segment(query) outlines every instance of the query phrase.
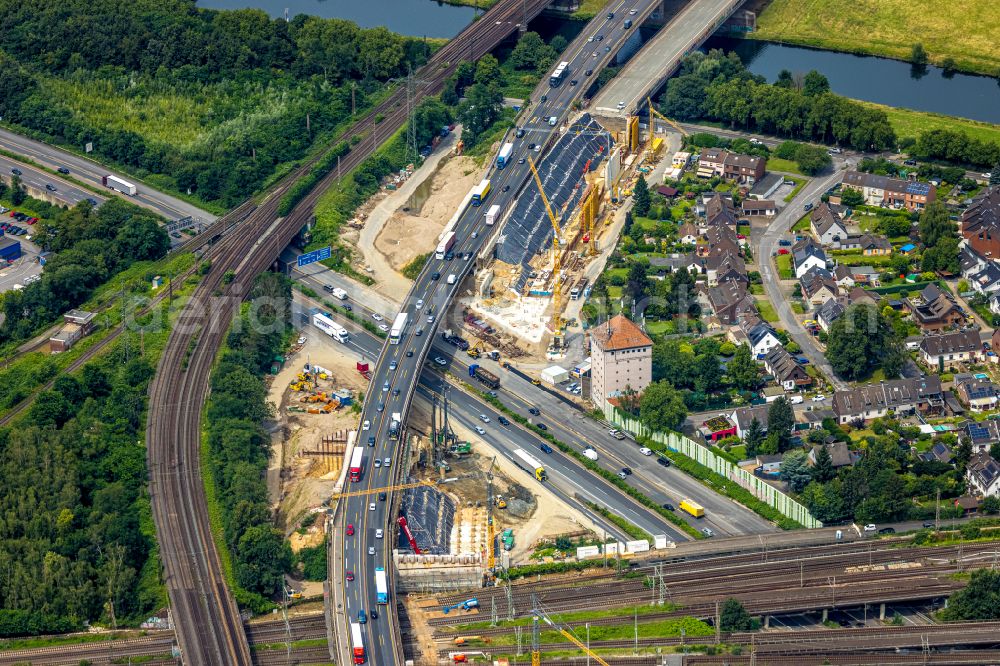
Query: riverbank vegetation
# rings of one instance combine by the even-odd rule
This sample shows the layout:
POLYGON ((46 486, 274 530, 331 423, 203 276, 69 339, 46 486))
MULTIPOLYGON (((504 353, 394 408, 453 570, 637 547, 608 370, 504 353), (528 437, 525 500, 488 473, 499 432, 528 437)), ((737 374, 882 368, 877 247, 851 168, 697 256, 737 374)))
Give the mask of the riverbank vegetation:
POLYGON ((849 52, 875 55, 910 61, 915 41, 921 42, 930 63, 944 66, 950 57, 956 69, 994 76, 1000 76, 1000 23, 996 17, 995 0, 967 0, 961 3, 942 3, 929 0, 815 0, 806 4, 796 0, 772 0, 758 17, 755 31, 750 38, 849 52))
POLYGON ((192 3, 145 0, 113 5, 77 0, 41 0, 32 3, 0 2, 0 24, 4 25, 5 43, 18 45, 0 52, 0 115, 19 130, 82 152, 85 143, 92 143, 95 154, 157 187, 187 193, 217 209, 231 207, 302 158, 384 94, 387 82, 426 62, 432 47, 424 40, 396 35, 383 28, 363 29, 345 20, 297 16, 290 22, 270 18, 261 10, 214 11, 195 8, 192 3))

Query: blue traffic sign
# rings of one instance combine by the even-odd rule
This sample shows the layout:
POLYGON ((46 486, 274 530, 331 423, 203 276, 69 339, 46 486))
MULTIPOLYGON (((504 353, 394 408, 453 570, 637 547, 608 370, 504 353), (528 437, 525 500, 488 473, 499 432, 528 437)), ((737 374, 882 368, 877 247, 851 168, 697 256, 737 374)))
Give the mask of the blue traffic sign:
POLYGON ((330 245, 298 256, 297 261, 297 266, 300 267, 330 258, 332 253, 330 245))

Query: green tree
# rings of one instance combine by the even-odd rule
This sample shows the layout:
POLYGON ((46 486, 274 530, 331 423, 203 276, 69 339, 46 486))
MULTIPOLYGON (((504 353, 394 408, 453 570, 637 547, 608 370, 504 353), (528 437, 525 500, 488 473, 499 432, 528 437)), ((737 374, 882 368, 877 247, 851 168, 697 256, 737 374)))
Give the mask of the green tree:
POLYGON ((516 70, 535 70, 547 67, 555 58, 557 54, 553 48, 545 43, 537 32, 530 31, 523 34, 507 60, 516 70))
POLYGON ((740 601, 734 598, 729 598, 723 604, 720 610, 720 631, 727 632, 742 632, 755 630, 759 628, 759 622, 752 617, 750 615, 740 601))
POLYGON ((872 305, 856 304, 849 307, 846 313, 832 324, 829 331, 827 346, 827 357, 836 373, 846 379, 855 380, 865 377, 880 366, 888 377, 895 376, 901 371, 905 357, 900 336, 889 321, 872 305))
POLYGON ((18 206, 22 204, 27 197, 27 195, 22 185, 21 179, 19 175, 14 175, 11 177, 10 190, 10 200, 13 205, 18 206))
POLYGON ((714 353, 707 353, 697 356, 696 363, 695 389, 699 392, 704 393, 712 393, 716 391, 720 388, 721 380, 723 375, 717 355, 714 353))
POLYGON ((791 431, 795 423, 794 411, 789 401, 783 395, 772 402, 768 410, 768 431, 769 435, 773 434, 777 436, 781 444, 778 448, 782 448, 791 436, 791 431))
POLYGON ((640 405, 640 418, 651 429, 665 432, 679 428, 688 414, 682 395, 669 382, 661 380, 648 385, 643 393, 640 405))
POLYGON ((496 57, 486 54, 476 62, 476 69, 474 79, 475 83, 491 85, 503 86, 503 72, 496 57))
POLYGON ((995 165, 990 173, 989 184, 991 186, 995 186, 1000 185, 1000 161, 995 163, 995 165))
POLYGON ((779 73, 774 85, 777 87, 787 89, 791 89, 795 88, 795 83, 792 72, 786 69, 782 69, 779 73))
POLYGON ((758 419, 753 417, 744 437, 744 442, 748 456, 755 456, 760 452, 760 448, 764 441, 765 437, 764 427, 758 419))
POLYGON ((635 216, 646 216, 649 212, 651 203, 651 199, 648 187, 644 177, 640 174, 636 181, 633 192, 633 207, 632 211, 635 216))
POLYGON ((980 512, 990 515, 1000 512, 1000 497, 994 496, 988 496, 983 498, 979 508, 980 512))
POLYGON ((853 207, 862 205, 864 202, 864 196, 862 192, 853 188, 843 188, 841 196, 841 203, 846 206, 853 207))
POLYGON ((806 452, 798 448, 798 450, 789 451, 783 456, 781 470, 782 477, 786 480, 793 491, 797 493, 801 492, 813 479, 813 474, 808 465, 806 452))
POLYGON ((921 270, 931 272, 939 271, 953 275, 960 272, 959 247, 959 238, 952 236, 947 236, 939 239, 935 245, 926 248, 921 258, 921 270))
POLYGON ((727 366, 727 372, 733 385, 737 388, 743 390, 755 390, 759 384, 760 368, 753 357, 748 345, 743 342, 736 350, 734 355, 727 366))
POLYGON ((925 65, 928 61, 928 57, 922 43, 918 43, 912 44, 910 61, 915 64, 920 65, 925 65))
POLYGON ((474 145, 479 138, 498 118, 502 109, 503 97, 498 86, 493 83, 475 83, 466 90, 466 100, 461 107, 460 114, 464 126, 463 137, 468 145, 474 145))
POLYGON ((920 216, 918 228, 921 242, 928 248, 935 246, 942 238, 957 237, 957 227, 950 219, 950 213, 943 203, 935 200, 927 205, 920 216))
POLYGON ((249 528, 240 538, 237 548, 238 563, 237 572, 237 580, 244 589, 266 596, 274 595, 281 588, 284 573, 290 567, 291 551, 279 533, 268 526, 261 525, 249 528))
POLYGON ((802 91, 806 96, 816 96, 830 91, 830 85, 827 77, 815 70, 811 70, 804 76, 802 91))
POLYGON ((947 608, 941 613, 945 619, 955 621, 983 621, 1000 619, 1000 572, 984 569, 980 569, 972 572, 971 579, 966 587, 953 593, 949 598, 947 608))
POLYGON ((647 274, 648 264, 648 260, 638 260, 631 263, 626 284, 626 292, 628 296, 638 302, 642 300, 647 294, 649 290, 649 279, 647 274))
POLYGON ((835 475, 835 471, 833 467, 831 455, 827 446, 821 443, 816 447, 815 462, 812 472, 813 479, 821 483, 825 483, 833 479, 835 475))
POLYGON ((795 159, 798 164, 800 170, 807 175, 815 175, 831 166, 832 159, 827 150, 819 146, 808 144, 801 144, 796 151, 795 159))

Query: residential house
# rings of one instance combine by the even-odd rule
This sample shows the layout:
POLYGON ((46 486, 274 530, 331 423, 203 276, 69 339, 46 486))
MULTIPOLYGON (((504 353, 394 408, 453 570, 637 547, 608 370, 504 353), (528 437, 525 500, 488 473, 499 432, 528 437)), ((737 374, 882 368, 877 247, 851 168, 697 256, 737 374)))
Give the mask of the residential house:
POLYGON ((915 252, 917 248, 915 244, 911 243, 906 243, 899 248, 899 253, 905 256, 908 256, 915 252))
POLYGON ((757 180, 749 193, 749 198, 761 200, 766 200, 770 198, 784 182, 784 176, 774 173, 768 173, 757 180))
POLYGON ((732 325, 736 323, 740 314, 747 312, 756 312, 755 300, 749 295, 747 283, 736 280, 722 282, 716 286, 707 288, 706 296, 712 311, 722 325, 732 325))
POLYGON ((811 308, 815 308, 830 299, 838 296, 839 290, 837 284, 833 279, 832 274, 824 268, 815 267, 807 272, 800 280, 800 285, 803 299, 811 308))
POLYGON ((812 379, 794 357, 782 346, 775 346, 765 355, 764 364, 766 370, 785 391, 792 391, 812 383, 812 379))
POLYGON ((672 186, 661 185, 656 188, 656 192, 666 198, 670 199, 676 197, 678 194, 678 190, 672 186))
MULTIPOLYGON (((716 192, 705 200, 705 223, 707 227, 720 226, 735 229, 738 217, 735 208, 731 194, 716 192)), ((735 240, 735 230, 734 233, 734 242, 735 240)))
POLYGON ((737 430, 736 435, 741 439, 745 439, 747 433, 751 425, 752 421, 756 419, 760 424, 764 433, 766 433, 768 419, 769 405, 765 404, 738 408, 728 417, 736 424, 737 430))
POLYGON ((985 411, 995 409, 998 404, 998 395, 1000 388, 990 380, 978 378, 968 373, 963 373, 955 376, 954 381, 955 392, 960 400, 972 411, 985 411))
POLYGON ((771 349, 780 345, 781 343, 771 326, 764 322, 760 322, 745 330, 750 348, 753 355, 759 357, 768 353, 771 349))
POLYGON ((919 456, 920 459, 928 462, 935 461, 950 465, 954 458, 952 450, 946 445, 940 442, 935 444, 927 451, 919 456))
POLYGON ((892 254, 892 245, 885 237, 873 234, 865 234, 860 237, 859 246, 864 256, 883 256, 892 254))
POLYGON ((810 466, 814 466, 820 448, 826 448, 830 455, 832 468, 836 469, 852 466, 857 462, 859 456, 851 451, 846 442, 836 441, 815 445, 810 450, 807 456, 807 461, 810 466))
POLYGON ((713 247, 712 253, 702 260, 709 286, 714 286, 720 283, 730 281, 740 281, 750 284, 744 260, 738 254, 726 252, 715 252, 713 247))
POLYGON ((916 181, 893 178, 886 176, 855 171, 846 171, 842 182, 843 188, 856 190, 861 192, 867 205, 884 206, 895 208, 904 208, 911 212, 921 210, 936 197, 936 187, 930 184, 916 181))
POLYGON ((840 318, 845 313, 845 309, 841 303, 835 299, 829 299, 816 310, 815 315, 818 323, 823 331, 828 332, 834 321, 840 318))
POLYGON ((1000 265, 992 261, 985 264, 978 272, 974 274, 968 279, 971 289, 977 293, 986 294, 990 294, 1000 290, 1000 265))
POLYGON ((928 285, 921 291, 919 304, 910 303, 914 320, 923 330, 934 331, 941 330, 965 322, 965 316, 950 294, 941 290, 937 285, 932 283, 928 285))
POLYGON ((970 279, 971 276, 981 271, 986 265, 989 262, 973 248, 966 239, 960 242, 960 251, 959 255, 960 265, 960 271, 963 278, 970 279))
POLYGON ((755 458, 756 465, 755 472, 765 474, 776 474, 780 472, 783 458, 781 454, 758 454, 755 458))
POLYGON ((953 368, 962 363, 977 363, 982 359, 983 351, 979 330, 968 330, 936 335, 929 335, 922 338, 920 344, 921 359, 933 370, 942 371, 953 368))
POLYGON ((847 297, 847 305, 863 304, 867 305, 876 306, 878 305, 878 299, 876 295, 859 286, 857 286, 849 290, 847 297))
POLYGON ((843 424, 855 421, 867 421, 886 416, 890 410, 898 414, 939 411, 945 405, 940 379, 936 374, 920 377, 888 381, 861 386, 856 388, 836 391, 833 398, 833 409, 839 423, 843 424))
POLYGON ((979 422, 975 421, 970 421, 965 424, 962 430, 963 434, 962 436, 970 442, 973 453, 988 451, 993 444, 1000 444, 1000 422, 992 419, 979 422))
POLYGON ((709 419, 703 422, 698 429, 700 433, 706 441, 716 442, 721 439, 735 435, 737 431, 736 424, 723 414, 709 419))
POLYGON ((599 408, 603 408, 607 398, 619 394, 627 388, 640 392, 652 382, 652 340, 634 323, 619 313, 602 324, 595 325, 591 330, 591 400, 599 408))
POLYGON ((772 200, 758 200, 747 198, 742 203, 742 211, 744 216, 759 216, 772 217, 776 215, 777 211, 776 203, 772 200))
POLYGON ((1000 260, 1000 186, 994 186, 986 189, 974 198, 972 202, 961 216, 961 228, 962 234, 972 248, 981 255, 992 260, 1000 260))
POLYGON ((833 278, 839 288, 846 290, 855 286, 856 282, 849 266, 839 265, 835 267, 833 274, 833 278))
POLYGON ((826 268, 826 257, 825 253, 809 236, 794 245, 791 252, 794 274, 797 279, 802 277, 811 269, 815 267, 826 268))
POLYGON ((686 223, 679 226, 677 232, 677 236, 678 242, 689 245, 694 245, 698 240, 700 235, 696 226, 690 223, 686 223))
POLYGON ((862 236, 859 234, 849 234, 845 237, 841 237, 840 240, 833 243, 833 248, 840 250, 861 250, 861 244, 862 236))
POLYGON ((665 257, 650 257, 649 261, 651 267, 659 269, 667 269, 671 272, 679 270, 687 270, 695 274, 701 274, 703 266, 701 260, 694 253, 682 254, 675 253, 665 257))
POLYGON ((741 184, 752 186, 766 174, 766 160, 762 157, 740 154, 717 148, 703 148, 699 157, 697 175, 701 177, 719 176, 727 180, 734 180, 741 184))
POLYGON ((856 284, 863 284, 872 287, 878 287, 880 284, 880 272, 873 267, 868 265, 856 266, 848 267, 856 284))
POLYGON ((835 212, 828 203, 823 202, 810 212, 810 229, 817 241, 824 246, 832 246, 848 236, 847 229, 840 215, 835 212))
POLYGON ((992 497, 1000 495, 1000 465, 987 452, 981 452, 973 455, 966 467, 966 478, 967 488, 981 497, 992 497))

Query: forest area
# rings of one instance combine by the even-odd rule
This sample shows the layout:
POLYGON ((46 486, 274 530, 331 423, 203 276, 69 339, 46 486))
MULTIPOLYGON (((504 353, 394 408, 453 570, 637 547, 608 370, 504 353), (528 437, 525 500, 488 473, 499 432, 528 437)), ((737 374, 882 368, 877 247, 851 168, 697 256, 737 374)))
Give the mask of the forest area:
POLYGON ((273 20, 260 10, 213 11, 196 8, 193 0, 114 0, 98 3, 81 0, 0 0, 0 21, 6 35, 0 53, 0 117, 28 134, 80 150, 90 141, 98 158, 114 162, 154 186, 191 195, 216 210, 232 207, 308 154, 319 142, 329 138, 352 117, 352 109, 360 113, 386 92, 386 82, 424 64, 432 51, 428 41, 400 36, 383 28, 363 29, 346 20, 298 16, 291 21, 273 20))

